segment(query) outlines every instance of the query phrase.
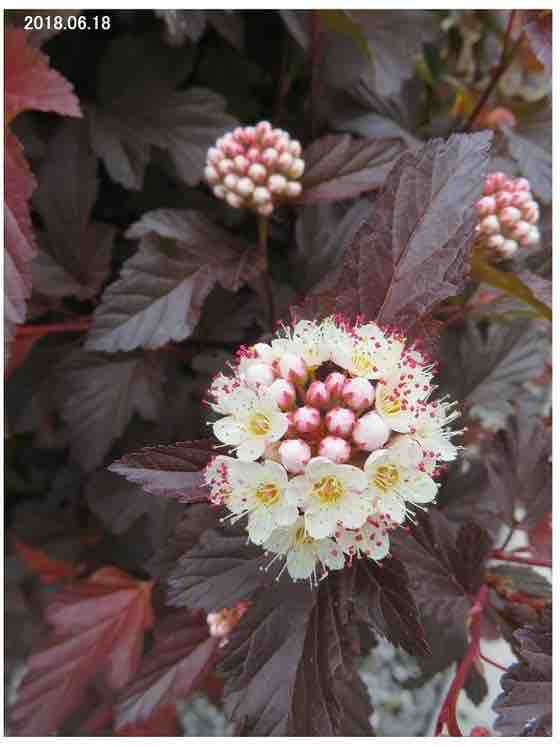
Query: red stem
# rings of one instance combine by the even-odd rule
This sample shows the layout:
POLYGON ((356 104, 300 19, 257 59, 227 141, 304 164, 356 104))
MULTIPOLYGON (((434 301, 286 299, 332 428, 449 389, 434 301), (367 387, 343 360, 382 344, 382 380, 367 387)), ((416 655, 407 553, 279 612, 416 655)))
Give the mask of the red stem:
POLYGON ((52 333, 64 333, 86 331, 89 327, 91 323, 90 318, 84 318, 73 321, 51 324, 37 325, 22 325, 17 328, 16 337, 40 337, 52 333))
POLYGON ((552 568, 552 564, 551 561, 541 560, 536 560, 529 558, 520 557, 516 554, 503 552, 502 550, 493 550, 490 556, 491 558, 532 566, 552 568))
POLYGON ((480 652, 479 655, 481 659, 482 660, 491 665, 503 671, 507 671, 507 668, 488 657, 484 655, 480 652))
POLYGON ((449 736, 463 736, 458 724, 456 714, 456 707, 459 694, 465 683, 472 665, 480 655, 481 623, 481 618, 488 591, 487 585, 483 585, 479 590, 474 603, 470 611, 470 633, 471 639, 468 649, 459 666, 439 713, 436 725, 435 736, 441 736, 446 726, 449 736))
POLYGON ((470 116, 464 128, 465 132, 469 132, 472 128, 502 76, 509 67, 515 56, 521 37, 511 51, 511 54, 508 56, 514 19, 517 12, 516 10, 512 10, 509 17, 508 24, 504 38, 501 57, 500 61, 491 79, 470 116))

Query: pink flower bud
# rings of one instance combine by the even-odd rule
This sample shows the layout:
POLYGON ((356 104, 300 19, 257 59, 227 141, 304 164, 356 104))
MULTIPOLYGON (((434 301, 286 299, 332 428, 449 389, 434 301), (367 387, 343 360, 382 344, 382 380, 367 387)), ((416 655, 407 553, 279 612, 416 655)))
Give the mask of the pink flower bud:
POLYGON ((278 360, 278 366, 281 376, 285 379, 291 382, 296 382, 303 383, 307 378, 308 373, 306 365, 302 357, 292 353, 286 353, 278 360))
POLYGON ((242 155, 237 155, 234 159, 235 168, 238 172, 242 174, 246 172, 250 164, 247 158, 242 155))
POLYGON ((261 184, 265 181, 267 173, 266 168, 261 164, 257 163, 253 163, 249 168, 248 172, 248 176, 257 184, 261 184))
POLYGON ((295 414, 293 410, 286 413, 288 424, 288 428, 285 434, 285 438, 289 439, 290 438, 298 438, 298 432, 295 426, 294 417, 295 414))
POLYGON ((321 424, 321 416, 319 411, 315 408, 307 406, 296 409, 292 418, 297 431, 302 434, 312 433, 318 430, 321 424))
POLYGON ((204 176, 206 180, 210 185, 214 185, 218 183, 220 179, 220 176, 217 170, 213 166, 207 165, 204 170, 204 176))
POLYGON ((228 174, 229 172, 233 170, 234 166, 232 159, 223 158, 217 165, 220 172, 224 175, 228 174))
POLYGON ((534 224, 538 221, 539 217, 539 207, 537 203, 531 200, 524 203, 521 207, 521 212, 524 219, 529 223, 534 224))
POLYGON ((221 199, 225 199, 226 193, 226 191, 223 185, 219 184, 217 184, 213 189, 213 193, 217 198, 221 199))
POLYGON ((330 398, 325 383, 320 381, 313 381, 309 387, 306 394, 306 404, 319 410, 326 409, 330 406, 330 398))
POLYGON ((292 139, 289 145, 289 152, 290 152, 292 156, 296 157, 296 158, 300 156, 302 151, 301 145, 299 141, 293 140, 292 139))
POLYGON ((325 421, 327 429, 332 435, 344 437, 348 436, 351 434, 356 422, 356 416, 352 410, 340 407, 336 407, 329 411, 325 417, 325 421))
POLYGON ((248 385, 254 388, 261 386, 269 387, 275 381, 275 375, 272 366, 266 363, 256 362, 248 367, 244 373, 244 377, 248 385))
POLYGON ((299 179, 302 175, 304 171, 305 167, 305 163, 301 158, 296 158, 288 172, 289 177, 292 179, 299 179))
POLYGON ((273 148, 266 148, 262 154, 262 161, 266 166, 271 167, 275 164, 278 158, 278 152, 273 148))
POLYGON ((224 186, 229 190, 234 190, 237 186, 239 180, 238 176, 233 173, 228 173, 223 180, 224 186))
POLYGON ((507 207, 511 205, 513 194, 505 191, 501 191, 496 194, 495 198, 495 202, 496 208, 500 210, 507 207))
POLYGON ((343 463, 347 462, 351 454, 351 447, 349 443, 342 438, 334 436, 327 436, 320 441, 318 451, 319 456, 327 458, 336 463, 343 463))
POLYGON ((372 406, 375 394, 373 385, 365 378, 357 377, 348 380, 345 384, 342 391, 342 399, 345 404, 352 409, 357 411, 366 409, 372 406))
POLYGON ((504 208, 500 213, 499 218, 501 223, 507 226, 510 226, 521 219, 521 212, 517 208, 513 207, 504 208))
POLYGON ((521 208, 525 203, 531 199, 530 193, 524 192, 517 192, 512 194, 511 201, 511 206, 517 208, 521 208))
POLYGON ((288 152, 283 152, 279 157, 277 165, 283 170, 288 170, 292 165, 294 160, 292 155, 288 152))
POLYGON ((270 386, 268 391, 282 410, 289 410, 294 406, 296 399, 296 393, 293 385, 284 379, 278 378, 270 386))
POLYGON ((477 204, 477 208, 479 212, 482 216, 490 214, 495 212, 496 208, 496 201, 494 197, 490 196, 485 196, 480 199, 477 204))
POLYGON ((511 231, 510 236, 517 241, 523 246, 528 236, 530 228, 531 228, 530 224, 525 221, 520 220, 513 227, 511 231))
POLYGON ((311 450, 308 444, 304 441, 300 439, 289 439, 281 442, 279 449, 279 456, 282 464, 288 472, 295 474, 299 474, 305 471, 305 467, 311 458, 311 450))
POLYGON ((511 258, 518 250, 518 243, 514 240, 508 239, 504 241, 504 242, 500 250, 500 255, 507 259, 511 258))
POLYGON ((340 400, 342 396, 342 392, 347 379, 341 372, 333 372, 326 377, 325 384, 327 391, 331 400, 340 400))
POLYGON ((254 190, 254 184, 252 180, 248 177, 244 177, 238 180, 237 187, 237 192, 243 197, 248 197, 254 190))
POLYGON ((505 174, 501 172, 496 172, 489 175, 486 179, 484 187, 484 194, 489 195, 500 189, 506 180, 505 174))
POLYGON ((524 191, 525 192, 530 192, 530 182, 526 178, 520 177, 514 180, 514 186, 516 191, 520 192, 524 191))
POLYGON ((486 243, 489 248, 494 251, 500 251, 505 241, 504 237, 500 234, 494 234, 488 238, 486 243))
POLYGON ((243 202, 242 198, 238 195, 232 192, 227 192, 226 196, 226 200, 229 205, 234 208, 238 208, 242 206, 243 202))
POLYGON ((271 193, 278 195, 283 193, 285 189, 287 182, 286 178, 280 174, 274 174, 269 177, 268 182, 268 188, 271 193))
POLYGON ((271 197, 270 192, 264 187, 257 187, 253 193, 253 200, 257 205, 264 204, 271 201, 271 197))
POLYGON ((377 413, 372 411, 361 417, 356 424, 353 433, 353 440, 360 449, 368 451, 372 451, 381 448, 387 441, 390 435, 390 429, 385 422, 377 413))
POLYGON ((208 151, 207 157, 209 162, 213 164, 217 164, 223 159, 224 155, 221 149, 215 147, 211 147, 208 151))
POLYGON ((498 219, 495 215, 489 215, 483 219, 480 223, 480 229, 482 233, 486 235, 489 235, 500 232, 500 223, 498 219))
POLYGON ((285 193, 289 198, 298 198, 302 191, 302 187, 301 183, 293 181, 289 181, 286 186, 285 193))
POLYGON ((261 138, 270 132, 272 128, 270 122, 266 121, 262 121, 256 125, 255 129, 255 133, 257 138, 261 138))

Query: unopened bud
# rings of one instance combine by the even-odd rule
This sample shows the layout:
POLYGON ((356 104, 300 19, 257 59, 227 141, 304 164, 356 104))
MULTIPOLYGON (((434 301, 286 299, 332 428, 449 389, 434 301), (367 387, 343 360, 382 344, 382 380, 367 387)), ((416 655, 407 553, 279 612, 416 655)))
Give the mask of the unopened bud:
POLYGON ((334 436, 327 436, 320 441, 318 451, 319 456, 329 459, 336 463, 343 463, 347 462, 351 454, 351 446, 345 439, 334 436))
POLYGON ((302 186, 300 182, 293 181, 289 181, 286 186, 285 193, 287 197, 293 198, 297 198, 302 192, 302 186))
POLYGON ((352 410, 340 407, 336 407, 329 411, 325 417, 325 423, 328 431, 333 435, 342 437, 346 437, 351 434, 356 422, 356 416, 352 410))
POLYGON ((308 373, 307 367, 302 357, 293 353, 286 353, 278 360, 278 366, 281 376, 285 379, 291 382, 297 382, 302 383, 307 379, 308 373))
POLYGON ((320 410, 326 409, 330 404, 330 397, 325 383, 320 381, 313 381, 306 392, 306 404, 320 410))
POLYGON ((244 377, 248 385, 254 388, 261 386, 269 387, 275 380, 275 376, 274 371, 271 365, 264 363, 256 362, 248 367, 244 373, 244 377))
POLYGON ((372 451, 381 448, 387 441, 390 435, 390 429, 382 418, 375 412, 369 412, 358 420, 353 432, 353 440, 360 449, 368 451, 372 451))
POLYGON ((357 377, 348 380, 343 387, 342 395, 342 399, 345 404, 353 410, 358 411, 370 408, 374 401, 375 391, 373 386, 368 379, 357 377))
POLYGON ((304 171, 305 167, 305 163, 302 159, 296 158, 293 163, 288 172, 289 177, 292 179, 299 179, 302 175, 304 171))
POLYGON ((334 401, 336 400, 340 400, 342 396, 342 392, 347 379, 342 373, 337 372, 333 372, 326 377, 325 381, 325 385, 330 398, 334 401))
POLYGON ((302 434, 314 433, 318 430, 321 424, 321 416, 319 411, 315 408, 307 406, 299 408, 294 412, 293 419, 294 424, 297 431, 302 434))
POLYGON ((480 229, 482 233, 486 235, 489 235, 500 232, 500 222, 495 215, 489 215, 480 222, 480 229))
POLYGON ((278 450, 281 463, 285 467, 288 472, 295 474, 299 474, 305 471, 305 467, 311 458, 311 450, 308 444, 304 441, 300 439, 289 439, 281 442, 278 450))
POLYGON ((292 384, 284 379, 279 378, 272 383, 268 391, 270 395, 274 398, 281 410, 289 410, 294 406, 296 399, 296 393, 292 384))
POLYGON ((286 178, 279 174, 274 174, 268 178, 268 188, 272 194, 281 194, 284 192, 287 182, 286 178))
POLYGON ((517 241, 510 239, 506 239, 503 244, 500 251, 501 256, 507 259, 511 258, 518 250, 519 247, 517 241))
POLYGON ((506 226, 510 226, 520 220, 521 216, 521 213, 519 209, 515 207, 508 207, 500 211, 499 218, 500 222, 506 226))

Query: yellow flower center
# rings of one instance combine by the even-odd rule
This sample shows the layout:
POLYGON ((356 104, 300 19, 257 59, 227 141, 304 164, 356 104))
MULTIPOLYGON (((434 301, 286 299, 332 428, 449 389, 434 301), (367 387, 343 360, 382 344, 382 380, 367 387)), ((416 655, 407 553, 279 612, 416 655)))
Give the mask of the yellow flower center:
POLYGON ((342 484, 339 479, 333 476, 325 476, 313 484, 313 492, 317 497, 321 504, 334 504, 342 497, 344 490, 342 484))
POLYGON ((302 526, 297 529, 295 537, 295 543, 300 545, 313 544, 314 540, 307 533, 304 526, 302 526))
POLYGON ((250 433, 257 437, 264 436, 271 431, 271 425, 269 417, 262 413, 255 413, 249 420, 248 425, 248 429, 250 433))
POLYGON ((370 353, 364 351, 358 352, 359 351, 353 353, 352 358, 352 364, 355 371, 360 375, 366 375, 372 371, 376 371, 376 367, 374 364, 370 353))
POLYGON ((394 396, 395 395, 384 394, 382 404, 383 410, 386 415, 393 415, 398 414, 401 410, 401 404, 400 399, 394 396))
POLYGON ((276 484, 272 483, 260 483, 256 491, 256 498, 258 502, 267 507, 271 506, 278 502, 280 498, 280 492, 276 484))
POLYGON ((394 465, 385 465, 378 467, 372 479, 373 485, 380 491, 385 492, 394 487, 400 481, 399 469, 394 465))

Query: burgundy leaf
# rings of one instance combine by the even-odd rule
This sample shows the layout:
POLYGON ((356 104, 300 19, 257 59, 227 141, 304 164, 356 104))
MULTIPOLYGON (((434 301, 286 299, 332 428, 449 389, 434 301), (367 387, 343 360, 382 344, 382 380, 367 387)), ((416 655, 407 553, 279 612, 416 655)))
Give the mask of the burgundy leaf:
POLYGON ((120 278, 106 289, 100 305, 96 309, 86 345, 88 349, 116 352, 120 350, 129 351, 137 347, 156 348, 170 341, 178 341, 190 336, 199 321, 203 304, 216 282, 231 291, 236 291, 260 271, 253 249, 209 221, 203 214, 192 211, 170 210, 156 210, 146 214, 128 229, 127 238, 140 239, 139 250, 122 266, 120 278))
POLYGON ((181 556, 169 576, 167 598, 168 603, 174 606, 182 606, 192 608, 203 608, 208 612, 232 606, 239 602, 249 600, 260 587, 270 585, 272 579, 260 569, 267 563, 261 548, 248 542, 246 531, 223 527, 219 529, 209 529, 203 533, 198 544, 181 556))
POLYGON ((98 675, 110 690, 118 690, 129 682, 137 670, 143 650, 144 632, 153 625, 153 616, 150 599, 152 583, 136 581, 118 568, 104 567, 92 575, 88 580, 72 583, 59 592, 46 611, 46 619, 54 628, 48 639, 37 646, 27 663, 27 672, 19 688, 17 699, 9 714, 14 734, 20 736, 52 736, 80 704, 88 684, 98 675))
POLYGON ((352 656, 362 651, 353 649, 350 643, 353 637, 348 605, 341 593, 333 573, 315 592, 303 583, 295 583, 286 576, 256 599, 230 636, 222 668, 227 677, 224 693, 224 708, 227 716, 238 724, 240 734, 248 736, 366 736, 372 734, 369 719, 371 708, 365 687, 352 665, 352 656))
POLYGON ((521 629, 514 635, 521 646, 520 654, 521 662, 511 666, 501 680, 503 691, 493 703, 493 709, 498 715, 493 727, 503 736, 552 736, 552 613, 550 609, 544 611, 543 623, 521 629))
POLYGON ((154 147, 167 151, 180 178, 191 186, 201 181, 207 148, 221 135, 236 124, 234 118, 225 113, 225 100, 219 95, 205 88, 190 88, 177 90, 177 85, 184 80, 192 64, 192 53, 185 48, 177 49, 168 47, 149 36, 133 36, 114 39, 99 67, 98 86, 98 104, 88 107, 92 147, 104 163, 111 177, 128 189, 141 190, 144 179, 144 173, 154 147))
POLYGON ((71 442, 70 447, 73 457, 87 471, 93 470, 100 465, 114 440, 122 435, 132 416, 136 412, 146 420, 156 420, 162 397, 164 359, 130 355, 117 357, 79 351, 60 362, 58 373, 62 399, 62 415, 69 428, 71 442))
POLYGON ((552 76, 552 10, 521 10, 522 16, 523 29, 529 41, 532 50, 544 67, 547 75, 552 76))
POLYGON ((153 647, 145 657, 136 676, 129 686, 120 694, 117 709, 116 725, 119 732, 125 727, 136 726, 147 721, 163 707, 175 704, 177 699, 187 697, 195 690, 199 689, 216 662, 219 639, 210 637, 205 614, 197 611, 181 611, 173 612, 159 622, 154 632, 155 642, 153 647))
POLYGON ((108 467, 112 471, 121 475, 131 482, 141 485, 146 492, 163 497, 175 497, 186 503, 208 500, 208 490, 204 484, 202 471, 215 455, 213 441, 200 441, 184 442, 169 446, 150 447, 126 455, 108 467))
POLYGON ((354 139, 348 135, 328 135, 311 144, 305 151, 304 156, 306 167, 302 180, 303 190, 300 202, 306 203, 347 199, 375 189, 381 186, 396 159, 403 151, 402 141, 395 139, 354 139))
POLYGON ((367 560, 355 562, 354 595, 353 599, 358 615, 379 634, 385 637, 396 646, 400 646, 409 653, 418 656, 424 656, 430 654, 430 647, 425 638, 417 607, 410 589, 409 575, 400 559, 393 557, 384 559, 379 566, 367 560))
POLYGON ((446 141, 434 139, 416 153, 406 153, 394 165, 377 199, 371 223, 359 230, 348 250, 343 268, 326 278, 300 308, 301 315, 339 312, 351 315, 362 314, 368 319, 376 319, 382 323, 412 327, 419 317, 424 317, 436 304, 461 291, 467 279, 468 261, 476 219, 474 204, 481 193, 488 160, 490 137, 486 132, 473 135, 454 135, 446 141))
POLYGON ((81 301, 96 295, 108 273, 115 228, 106 224, 91 220, 91 213, 98 194, 97 159, 90 151, 86 125, 81 122, 67 122, 62 125, 50 141, 38 175, 39 187, 34 196, 33 205, 42 218, 45 229, 45 251, 40 253, 32 268, 34 288, 45 295, 58 296, 76 295, 81 301))

